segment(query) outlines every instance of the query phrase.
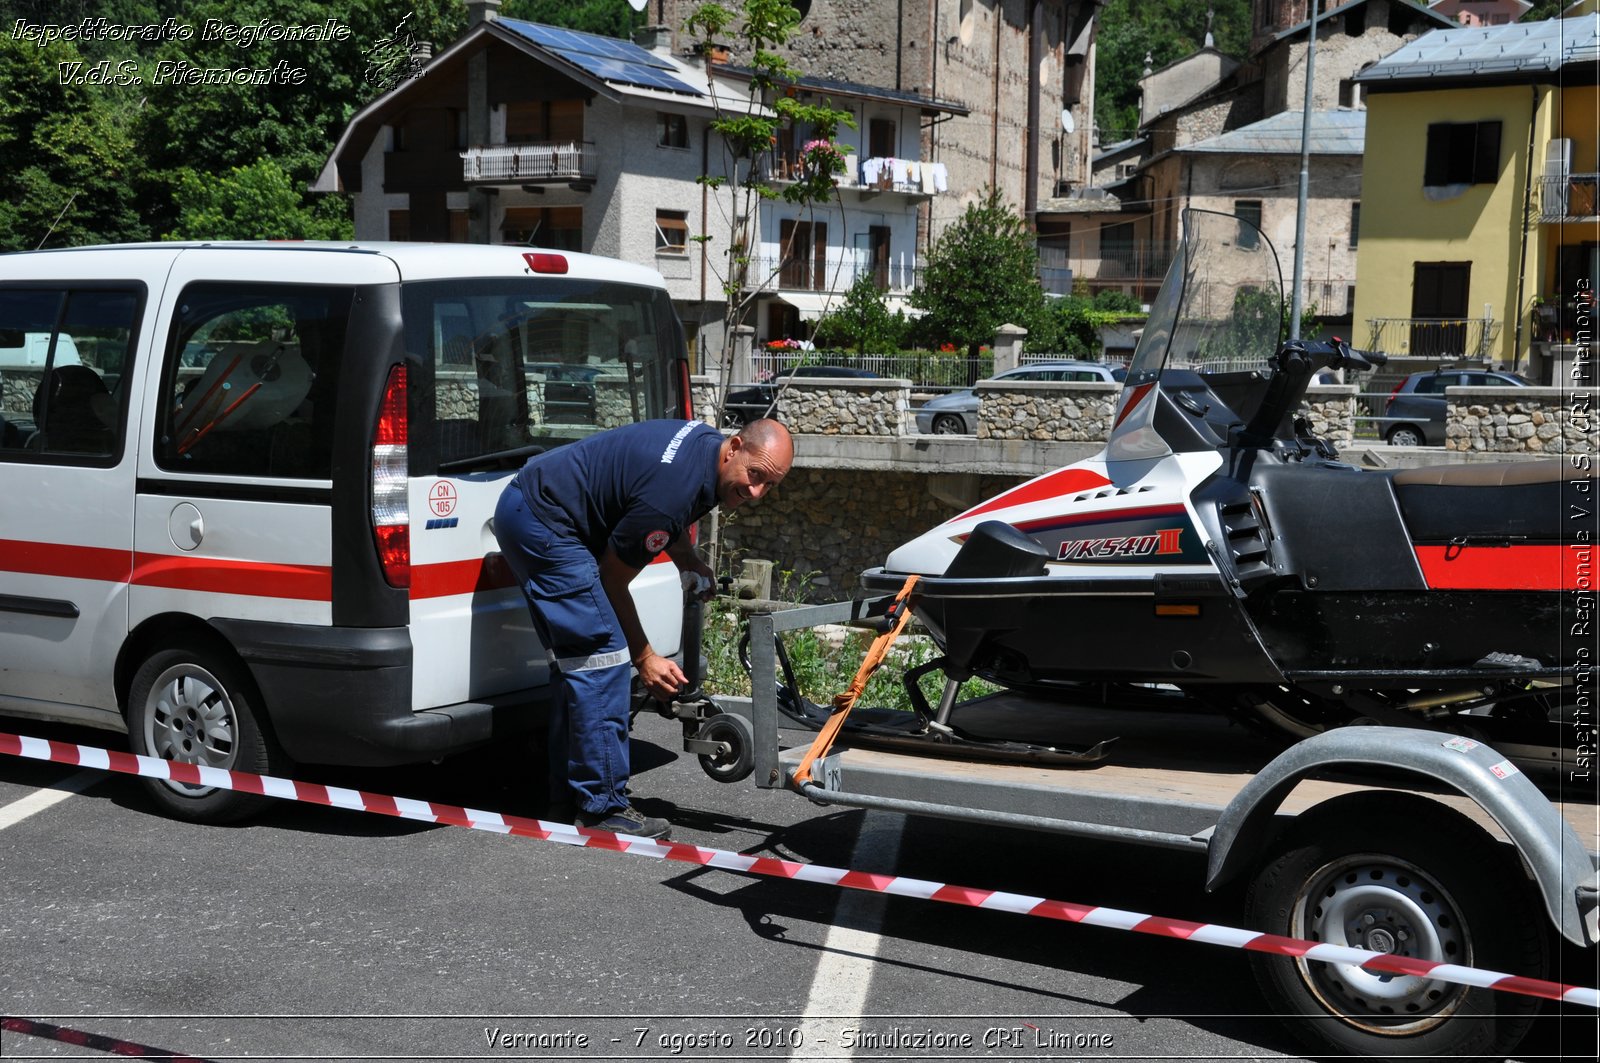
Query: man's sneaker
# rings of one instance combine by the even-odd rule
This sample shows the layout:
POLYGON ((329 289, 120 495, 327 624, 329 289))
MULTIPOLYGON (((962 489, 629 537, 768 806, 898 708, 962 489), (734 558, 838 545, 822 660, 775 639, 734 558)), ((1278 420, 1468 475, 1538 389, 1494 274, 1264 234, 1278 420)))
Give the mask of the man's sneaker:
POLYGON ((626 834, 651 839, 666 839, 670 836, 671 824, 665 819, 645 816, 630 805, 623 808, 600 813, 579 810, 575 822, 580 826, 621 834, 626 834))

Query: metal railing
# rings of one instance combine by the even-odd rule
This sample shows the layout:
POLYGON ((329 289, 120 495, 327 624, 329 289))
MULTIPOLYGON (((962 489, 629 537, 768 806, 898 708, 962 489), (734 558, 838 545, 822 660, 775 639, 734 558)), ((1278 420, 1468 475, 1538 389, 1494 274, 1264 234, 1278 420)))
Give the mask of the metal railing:
POLYGON ((1600 214, 1600 206, 1597 202, 1597 193, 1600 189, 1600 174, 1589 173, 1546 176, 1540 179, 1540 208, 1539 221, 1554 222, 1594 218, 1600 214))
POLYGON ((470 148, 461 153, 464 180, 469 182, 563 180, 595 179, 597 169, 597 160, 594 144, 586 142, 558 142, 554 143, 533 143, 470 148))
POLYGON ((1394 355, 1400 354, 1444 361, 1460 359, 1490 360, 1503 323, 1493 318, 1459 319, 1433 318, 1374 318, 1368 320, 1369 336, 1362 348, 1394 355))
POLYGON ((866 370, 885 378, 909 380, 915 388, 962 388, 977 380, 993 376, 993 353, 986 352, 973 359, 962 353, 917 352, 875 355, 862 355, 841 351, 809 351, 800 356, 794 351, 776 352, 759 349, 751 353, 752 367, 759 381, 768 381, 787 374, 792 367, 802 366, 795 374, 804 376, 804 366, 842 366, 866 370))

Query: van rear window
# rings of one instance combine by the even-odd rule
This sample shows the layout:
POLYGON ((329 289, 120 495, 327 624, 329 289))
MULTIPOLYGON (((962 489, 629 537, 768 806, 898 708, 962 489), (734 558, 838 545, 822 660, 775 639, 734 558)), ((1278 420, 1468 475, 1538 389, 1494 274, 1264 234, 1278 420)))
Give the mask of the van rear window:
POLYGON ((423 474, 518 463, 526 454, 571 442, 596 431, 640 420, 684 415, 673 364, 685 355, 681 327, 665 292, 645 287, 562 277, 531 277, 524 279, 449 280, 404 285, 405 349, 421 370, 411 392, 413 473, 423 474))
POLYGON ((353 290, 339 287, 202 281, 183 290, 167 347, 163 373, 164 403, 155 452, 157 464, 171 471, 261 477, 331 479, 338 371, 345 344, 353 290))

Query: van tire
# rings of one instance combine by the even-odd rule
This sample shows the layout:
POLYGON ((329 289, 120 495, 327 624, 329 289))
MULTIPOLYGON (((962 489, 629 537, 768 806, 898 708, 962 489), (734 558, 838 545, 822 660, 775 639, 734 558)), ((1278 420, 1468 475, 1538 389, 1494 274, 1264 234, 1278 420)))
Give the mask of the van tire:
MULTIPOLYGON (((241 665, 213 649, 196 646, 181 646, 156 651, 143 662, 131 681, 127 704, 127 720, 132 750, 140 755, 262 775, 285 773, 290 764, 256 715, 256 690, 241 665)), ((144 787, 163 811, 183 820, 206 823, 228 823, 255 814, 272 802, 270 797, 210 787, 198 787, 163 779, 143 778, 144 787)))

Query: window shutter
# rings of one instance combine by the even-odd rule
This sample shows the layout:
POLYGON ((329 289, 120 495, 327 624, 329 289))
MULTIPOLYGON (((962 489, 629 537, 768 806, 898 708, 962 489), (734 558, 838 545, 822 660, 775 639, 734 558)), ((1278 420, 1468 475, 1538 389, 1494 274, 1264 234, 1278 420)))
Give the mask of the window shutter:
POLYGON ((1429 124, 1427 135, 1424 182, 1424 186, 1441 186, 1448 183, 1448 172, 1450 153, 1450 125, 1446 123, 1429 124))
POLYGON ((1472 179, 1473 183, 1495 183, 1497 179, 1500 151, 1501 122, 1497 121, 1477 122, 1474 165, 1472 179))

